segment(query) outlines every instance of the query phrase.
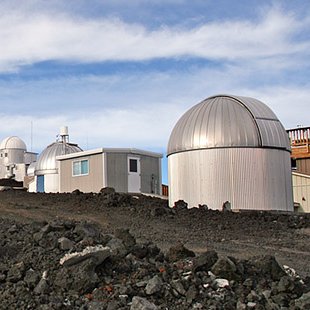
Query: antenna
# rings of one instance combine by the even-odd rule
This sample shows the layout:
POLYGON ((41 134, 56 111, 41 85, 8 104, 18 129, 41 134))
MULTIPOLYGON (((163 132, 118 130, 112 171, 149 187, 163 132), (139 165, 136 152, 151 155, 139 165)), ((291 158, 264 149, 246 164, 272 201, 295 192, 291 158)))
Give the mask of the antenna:
POLYGON ((33 122, 31 119, 31 141, 30 145, 31 143, 30 148, 31 153, 33 150, 33 122))

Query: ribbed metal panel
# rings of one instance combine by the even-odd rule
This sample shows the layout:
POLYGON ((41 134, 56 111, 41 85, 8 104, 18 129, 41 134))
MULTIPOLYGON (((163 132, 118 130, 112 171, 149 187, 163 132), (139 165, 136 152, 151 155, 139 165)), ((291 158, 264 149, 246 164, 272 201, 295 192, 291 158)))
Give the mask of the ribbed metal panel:
POLYGON ((56 142, 51 144, 43 150, 39 157, 37 162, 36 165, 35 173, 36 175, 40 175, 48 173, 56 173, 57 169, 56 156, 68 154, 82 151, 77 145, 68 143, 58 142, 56 142))
POLYGON ((207 99, 196 105, 186 112, 180 119, 175 126, 171 134, 168 145, 168 155, 179 152, 200 149, 228 147, 257 147, 280 148, 290 150, 290 144, 285 130, 280 122, 270 108, 260 101, 253 98, 224 95, 218 95, 207 99))
POLYGON ((262 146, 265 147, 276 146, 274 147, 285 148, 286 150, 290 150, 290 144, 288 135, 282 124, 278 121, 272 120, 267 120, 257 119, 257 124, 261 133, 262 141, 262 146))
POLYGON ((254 116, 256 118, 262 118, 269 119, 278 120, 277 116, 274 113, 267 105, 260 101, 254 98, 241 96, 230 96, 242 102, 251 112, 254 116))
POLYGON ((220 209, 225 201, 230 201, 233 209, 254 210, 272 210, 293 211, 292 186, 290 167, 290 154, 286 151, 275 149, 251 148, 224 148, 222 149, 207 149, 173 154, 168 157, 169 177, 169 202, 172 207, 174 202, 180 199, 184 200, 192 207, 204 204, 213 209, 220 209))

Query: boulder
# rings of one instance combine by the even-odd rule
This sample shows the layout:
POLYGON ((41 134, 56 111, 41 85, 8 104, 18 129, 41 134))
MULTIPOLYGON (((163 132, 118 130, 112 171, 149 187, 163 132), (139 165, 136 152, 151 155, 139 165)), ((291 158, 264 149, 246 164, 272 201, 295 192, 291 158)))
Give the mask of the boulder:
POLYGON ((268 255, 264 255, 266 256, 259 257, 255 257, 250 260, 250 263, 255 267, 257 274, 268 276, 270 278, 275 281, 279 281, 283 276, 287 275, 287 274, 283 268, 277 261, 274 256, 268 255))
POLYGON ((134 296, 132 300, 132 304, 131 305, 130 310, 156 310, 158 309, 157 306, 146 299, 138 296, 134 296))
POLYGON ((85 294, 91 292, 96 286, 100 280, 96 272, 95 271, 97 264, 91 256, 89 258, 74 264, 74 265, 63 268, 59 270, 56 276, 55 282, 54 284, 58 287, 63 290, 71 291, 75 292, 79 294, 85 294))
POLYGON ((115 193, 115 189, 111 187, 104 187, 106 188, 102 188, 100 191, 100 193, 105 195, 109 194, 113 194, 115 193))
POLYGON ((71 250, 73 248, 74 244, 71 240, 65 237, 62 237, 58 239, 59 247, 60 249, 65 251, 67 250, 71 250))
POLYGON ((161 290, 163 283, 162 279, 158 276, 156 275, 148 281, 146 287, 145 286, 145 291, 147 295, 151 295, 157 293, 161 290))
POLYGON ((171 247, 166 255, 167 259, 171 262, 174 262, 183 259, 191 257, 195 257, 195 253, 192 251, 186 248, 183 244, 180 243, 175 246, 171 247))
POLYGON ((91 258, 93 263, 97 266, 101 264, 105 259, 111 255, 111 251, 109 247, 103 247, 102 245, 98 245, 96 246, 91 247, 87 247, 81 252, 76 252, 68 254, 67 254, 60 260, 60 264, 64 266, 71 266, 79 263, 87 259, 91 258))
POLYGON ((237 271, 237 269, 233 261, 226 257, 222 257, 224 258, 219 258, 215 264, 213 266, 211 270, 213 274, 219 277, 230 280, 233 280, 238 278, 237 271))
POLYGON ((217 262, 218 258, 218 256, 216 252, 214 251, 207 251, 198 256, 193 259, 193 269, 195 272, 200 271, 209 271, 213 265, 217 262))

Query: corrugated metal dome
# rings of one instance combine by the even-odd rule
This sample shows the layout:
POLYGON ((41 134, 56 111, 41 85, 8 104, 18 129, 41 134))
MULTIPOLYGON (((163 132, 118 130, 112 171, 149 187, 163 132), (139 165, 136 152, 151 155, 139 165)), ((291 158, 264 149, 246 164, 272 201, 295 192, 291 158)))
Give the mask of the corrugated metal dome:
POLYGON ((228 95, 217 95, 208 98, 193 107, 189 110, 179 119, 172 132, 169 140, 167 154, 170 155, 174 153, 191 150, 217 148, 230 147, 247 147, 270 148, 282 149, 290 151, 290 145, 288 136, 283 126, 271 109, 259 100, 253 98, 228 95))
POLYGON ((6 149, 18 149, 27 151, 26 150, 26 145, 23 140, 16 136, 11 136, 6 138, 1 142, 0 147, 1 150, 6 149))
POLYGON ((57 156, 62 155, 78 152, 83 150, 78 146, 78 145, 70 143, 60 142, 54 142, 45 148, 40 155, 36 164, 35 173, 37 175, 42 175, 50 173, 57 173, 58 171, 56 159, 57 156))

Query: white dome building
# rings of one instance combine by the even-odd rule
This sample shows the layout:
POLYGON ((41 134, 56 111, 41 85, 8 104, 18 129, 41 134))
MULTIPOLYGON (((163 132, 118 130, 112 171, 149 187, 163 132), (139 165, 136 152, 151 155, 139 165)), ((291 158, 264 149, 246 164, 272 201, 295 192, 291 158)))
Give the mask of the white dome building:
POLYGON ((3 140, 0 144, 0 178, 13 178, 18 181, 23 181, 26 174, 26 170, 28 166, 31 162, 36 160, 36 153, 31 152, 27 152, 27 148, 25 142, 17 136, 9 136, 3 140))
POLYGON ((0 157, 3 158, 3 162, 4 164, 11 163, 24 163, 24 156, 27 149, 26 145, 23 140, 16 136, 12 136, 5 138, 0 144, 0 157))
POLYGON ((34 174, 35 178, 35 182, 29 186, 29 191, 42 192, 59 192, 59 180, 58 167, 59 163, 56 159, 57 156, 69 154, 82 151, 82 150, 77 144, 69 143, 68 140, 68 127, 62 127, 59 141, 57 141, 49 145, 43 150, 34 166, 30 167, 28 174, 34 174))
POLYGON ((224 202, 229 201, 233 210, 247 209, 252 210, 272 210, 293 211, 292 184, 290 156, 290 144, 286 131, 274 113, 263 103, 253 98, 225 95, 218 95, 209 98, 194 106, 183 115, 175 126, 171 134, 168 145, 169 203, 172 207, 177 200, 185 200, 191 208, 205 203, 210 209, 221 209, 224 202))

